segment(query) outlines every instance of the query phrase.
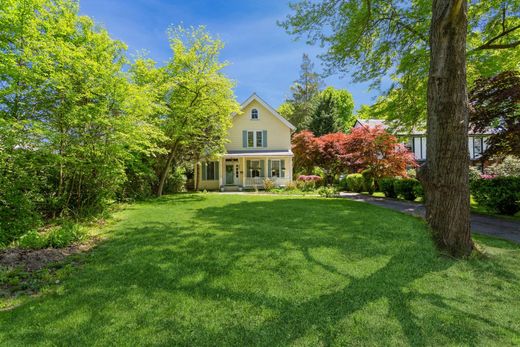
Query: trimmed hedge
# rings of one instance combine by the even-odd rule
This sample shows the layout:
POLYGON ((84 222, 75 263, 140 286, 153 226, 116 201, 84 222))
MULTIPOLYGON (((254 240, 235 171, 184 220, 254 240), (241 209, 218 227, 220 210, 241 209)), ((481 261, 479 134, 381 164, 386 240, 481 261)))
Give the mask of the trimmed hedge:
POLYGON ((405 200, 414 201, 419 195, 417 194, 422 192, 422 187, 420 183, 417 179, 409 178, 399 179, 394 181, 394 187, 395 191, 398 196, 402 196, 405 200))
POLYGON ((397 198, 397 194, 395 188, 395 181, 398 179, 393 178, 389 177, 391 178, 383 178, 378 181, 378 183, 380 191, 384 193, 386 197, 393 198, 397 198))
POLYGON ((520 176, 515 177, 512 176, 508 177, 482 178, 480 179, 472 180, 470 184, 472 195, 479 205, 502 214, 513 215, 520 211, 520 176))
POLYGON ((375 190, 375 188, 374 179, 371 171, 367 169, 367 170, 362 171, 364 190, 370 194, 372 194, 375 190))
POLYGON ((364 179, 362 174, 348 174, 346 178, 347 186, 350 191, 356 192, 360 193, 363 192, 364 186, 364 179))

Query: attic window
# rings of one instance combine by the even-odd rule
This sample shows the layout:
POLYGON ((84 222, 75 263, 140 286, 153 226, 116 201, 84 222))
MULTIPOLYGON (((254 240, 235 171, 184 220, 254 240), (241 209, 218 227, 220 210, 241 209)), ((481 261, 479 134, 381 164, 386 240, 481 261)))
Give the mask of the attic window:
POLYGON ((258 110, 256 109, 252 109, 251 112, 251 119, 258 119, 258 110))

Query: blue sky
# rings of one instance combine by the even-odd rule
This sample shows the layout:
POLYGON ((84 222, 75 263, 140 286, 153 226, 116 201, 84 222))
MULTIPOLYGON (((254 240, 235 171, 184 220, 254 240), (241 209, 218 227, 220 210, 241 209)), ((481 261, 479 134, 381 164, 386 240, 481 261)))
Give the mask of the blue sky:
MULTIPOLYGON (((224 72, 238 84, 235 90, 238 101, 243 102, 251 93, 255 92, 275 107, 279 106, 290 93, 289 88, 298 75, 303 53, 308 53, 314 62, 317 72, 321 71, 321 62, 315 56, 321 52, 318 47, 309 46, 301 41, 296 41, 281 28, 277 26, 276 21, 281 20, 289 13, 287 2, 279 0, 222 0, 218 1, 202 0, 80 0, 80 11, 108 29, 112 36, 125 42, 128 46, 130 54, 143 50, 149 51, 150 57, 161 63, 167 60, 171 55, 165 30, 171 25, 182 24, 186 26, 205 25, 213 35, 217 35, 226 43, 221 55, 223 60, 227 60, 230 64, 224 72)), ((368 90, 368 84, 352 83, 349 77, 330 76, 325 80, 326 84, 339 88, 347 88, 353 95, 356 108, 363 104, 371 104, 378 92, 368 90)))

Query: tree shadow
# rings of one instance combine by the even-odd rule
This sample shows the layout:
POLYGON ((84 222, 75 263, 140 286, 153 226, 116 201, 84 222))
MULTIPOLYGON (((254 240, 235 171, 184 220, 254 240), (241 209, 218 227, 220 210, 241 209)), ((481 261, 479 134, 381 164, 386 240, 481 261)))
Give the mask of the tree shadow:
MULTIPOLYGON (((0 317, 0 321, 6 332, 0 342, 17 340, 22 344, 36 340, 67 344, 108 343, 126 343, 136 338, 139 343, 194 345, 283 345, 296 344, 310 334, 316 334, 319 344, 330 344, 360 342, 355 335, 373 335, 369 341, 377 342, 378 332, 355 321, 367 318, 366 310, 386 302, 385 316, 373 317, 375 321, 397 322, 398 327, 393 333, 404 337, 410 345, 431 345, 432 335, 446 343, 477 344, 480 325, 485 325, 490 329, 520 333, 505 324, 461 309, 459 300, 444 294, 442 288, 420 286, 448 272, 455 262, 437 255, 421 221, 391 211, 342 200, 261 197, 255 202, 235 195, 217 206, 198 194, 168 197, 144 207, 141 213, 150 213, 146 223, 131 221, 123 222, 114 236, 91 253, 85 267, 70 279, 63 292, 39 298, 0 317), (439 313, 450 315, 457 323, 450 326, 439 313), (184 209, 182 214, 162 214, 170 211, 170 206, 184 209), (428 306, 427 315, 416 308, 418 304, 428 306)), ((500 270, 493 275, 508 281, 518 281, 514 273, 500 270)), ((493 293, 487 293, 481 300, 494 300, 493 293)))

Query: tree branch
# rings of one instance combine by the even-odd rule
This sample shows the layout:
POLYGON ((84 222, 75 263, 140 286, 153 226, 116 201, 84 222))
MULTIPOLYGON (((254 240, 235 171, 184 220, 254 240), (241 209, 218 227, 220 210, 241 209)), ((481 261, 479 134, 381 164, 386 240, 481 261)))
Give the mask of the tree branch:
POLYGON ((504 44, 493 44, 495 41, 511 33, 516 30, 520 29, 520 24, 509 29, 504 31, 496 36, 492 38, 485 43, 478 47, 477 47, 471 51, 476 51, 490 49, 502 49, 513 48, 519 45, 520 41, 512 42, 514 43, 504 44))

